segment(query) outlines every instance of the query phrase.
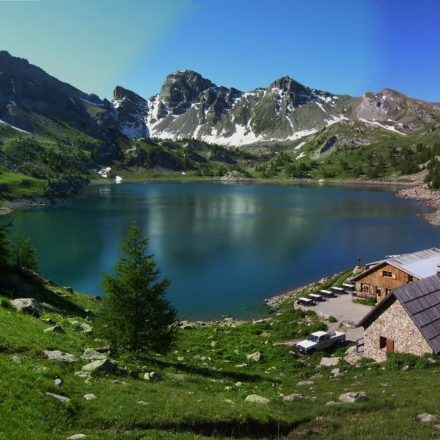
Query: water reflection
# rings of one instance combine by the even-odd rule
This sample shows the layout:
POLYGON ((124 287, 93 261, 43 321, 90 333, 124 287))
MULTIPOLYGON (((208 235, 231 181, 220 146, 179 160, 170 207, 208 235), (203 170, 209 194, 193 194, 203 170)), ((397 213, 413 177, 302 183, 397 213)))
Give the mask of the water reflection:
POLYGON ((58 282, 91 294, 100 294, 101 271, 108 271, 117 260, 118 246, 132 218, 136 218, 139 226, 145 230, 149 238, 150 248, 162 270, 173 281, 168 295, 182 315, 257 314, 260 310, 258 303, 261 299, 355 265, 359 254, 364 262, 377 260, 387 254, 408 252, 439 245, 440 229, 431 226, 415 215, 430 210, 415 203, 395 198, 392 192, 377 188, 299 187, 263 185, 230 185, 187 183, 164 184, 127 184, 90 187, 73 205, 34 210, 20 210, 13 214, 15 227, 31 237, 34 244, 39 249, 42 273, 58 282))

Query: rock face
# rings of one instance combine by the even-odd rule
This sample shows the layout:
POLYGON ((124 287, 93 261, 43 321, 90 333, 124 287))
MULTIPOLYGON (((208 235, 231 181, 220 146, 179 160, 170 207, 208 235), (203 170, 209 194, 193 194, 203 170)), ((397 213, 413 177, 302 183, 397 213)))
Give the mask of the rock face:
POLYGON ((255 394, 251 394, 246 397, 245 401, 250 403, 263 404, 268 404, 269 402, 269 400, 261 396, 255 394))
POLYGON ((16 299, 12 301, 11 302, 12 306, 18 311, 24 313, 30 314, 39 317, 41 316, 41 312, 39 304, 37 300, 30 298, 25 299, 21 298, 23 299, 16 299))
POLYGON ((361 398, 364 398, 368 395, 364 392, 348 392, 350 393, 346 393, 339 396, 339 401, 346 403, 354 403, 361 398))
POLYGON ((223 181, 240 181, 249 179, 242 173, 237 171, 229 171, 223 176, 222 176, 220 180, 223 181))

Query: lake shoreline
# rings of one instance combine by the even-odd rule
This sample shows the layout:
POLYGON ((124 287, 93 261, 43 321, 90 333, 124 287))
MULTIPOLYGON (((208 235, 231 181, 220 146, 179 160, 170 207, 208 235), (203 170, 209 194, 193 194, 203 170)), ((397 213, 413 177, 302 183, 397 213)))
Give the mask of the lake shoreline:
MULTIPOLYGON (((142 180, 132 179, 126 179, 122 182, 117 183, 112 180, 92 180, 88 186, 97 186, 110 184, 137 183, 143 184, 154 183, 210 183, 233 184, 283 185, 287 185, 291 186, 304 185, 310 186, 341 185, 357 186, 362 187, 380 186, 390 187, 394 186, 399 187, 409 187, 413 188, 416 184, 409 182, 400 182, 396 180, 377 181, 353 179, 335 180, 327 180, 322 182, 301 179, 283 180, 269 180, 260 178, 256 178, 235 180, 226 180, 200 177, 202 178, 186 178, 164 179, 159 178, 142 180)), ((4 200, 2 206, 0 206, 0 215, 6 215, 12 213, 14 209, 26 206, 32 207, 36 206, 72 204, 76 198, 64 197, 49 198, 38 196, 33 198, 11 200, 4 200)), ((440 213, 439 215, 439 225, 440 223, 440 213)), ((403 197, 407 199, 412 197, 403 197)))

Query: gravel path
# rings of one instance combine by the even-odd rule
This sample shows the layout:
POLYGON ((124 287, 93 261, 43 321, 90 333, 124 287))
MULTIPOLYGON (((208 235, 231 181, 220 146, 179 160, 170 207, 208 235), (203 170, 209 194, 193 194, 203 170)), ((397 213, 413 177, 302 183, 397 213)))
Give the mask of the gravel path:
POLYGON ((334 316, 339 321, 343 321, 348 323, 355 324, 361 320, 373 307, 357 304, 352 302, 352 297, 349 293, 335 298, 331 298, 323 302, 318 302, 316 306, 309 308, 317 313, 334 316))

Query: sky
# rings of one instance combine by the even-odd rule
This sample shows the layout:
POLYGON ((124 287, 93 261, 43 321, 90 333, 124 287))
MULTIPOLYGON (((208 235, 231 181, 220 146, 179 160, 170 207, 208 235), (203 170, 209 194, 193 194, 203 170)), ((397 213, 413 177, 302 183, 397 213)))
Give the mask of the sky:
POLYGON ((267 87, 276 79, 287 75, 307 86, 340 94, 359 96, 368 91, 377 92, 384 88, 392 88, 410 96, 428 101, 440 102, 440 83, 438 76, 440 65, 440 33, 437 22, 440 15, 440 2, 433 0, 159 0, 0 0, 0 49, 28 60, 59 79, 87 92, 111 99, 114 88, 120 85, 146 98, 158 93, 167 75, 181 69, 190 69, 198 72, 218 85, 249 91, 257 87, 267 87))

